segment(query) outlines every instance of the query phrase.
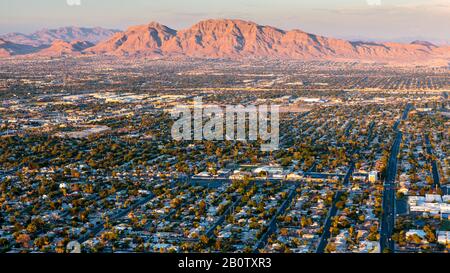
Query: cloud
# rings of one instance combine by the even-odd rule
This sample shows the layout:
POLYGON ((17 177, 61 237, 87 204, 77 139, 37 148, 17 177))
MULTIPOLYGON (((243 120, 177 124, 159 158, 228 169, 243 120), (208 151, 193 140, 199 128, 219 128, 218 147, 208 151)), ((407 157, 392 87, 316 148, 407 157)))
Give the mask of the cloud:
POLYGON ((317 8, 314 10, 326 11, 330 13, 352 15, 356 15, 387 14, 408 14, 412 13, 429 14, 446 14, 450 16, 450 1, 446 0, 429 0, 425 2, 411 2, 404 4, 393 4, 386 1, 380 0, 365 0, 368 5, 360 5, 351 7, 333 8, 317 8))

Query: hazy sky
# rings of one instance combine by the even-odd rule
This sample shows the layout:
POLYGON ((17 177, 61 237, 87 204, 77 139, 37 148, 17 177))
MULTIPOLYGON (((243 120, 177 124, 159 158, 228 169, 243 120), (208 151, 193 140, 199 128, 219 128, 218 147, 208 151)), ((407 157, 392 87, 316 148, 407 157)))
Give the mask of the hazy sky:
POLYGON ((424 38, 450 42, 450 0, 0 0, 0 33, 15 32, 30 32, 43 28, 49 28, 72 25, 81 26, 99 26, 123 29, 131 25, 156 21, 177 29, 188 27, 201 19, 214 18, 235 18, 251 20, 261 24, 273 25, 285 29, 299 28, 305 31, 324 35, 356 39, 361 38, 386 39, 397 40, 405 38, 424 38), (80 1, 80 5, 72 4, 80 1))

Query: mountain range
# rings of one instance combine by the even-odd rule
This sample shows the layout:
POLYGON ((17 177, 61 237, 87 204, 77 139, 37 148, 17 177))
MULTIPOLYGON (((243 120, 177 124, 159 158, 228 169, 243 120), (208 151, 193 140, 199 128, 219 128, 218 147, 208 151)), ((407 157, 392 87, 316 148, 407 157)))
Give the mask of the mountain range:
POLYGON ((21 44, 17 44, 0 38, 0 58, 9 57, 17 55, 25 55, 34 53, 39 51, 41 48, 28 45, 21 44))
POLYGON ((286 31, 274 27, 260 25, 249 21, 226 19, 213 19, 200 22, 187 29, 176 30, 155 22, 143 25, 133 26, 122 32, 102 29, 86 29, 80 32, 81 28, 74 29, 62 28, 58 31, 42 32, 28 36, 25 40, 22 36, 10 34, 2 36, 4 44, 0 46, 0 56, 6 56, 24 55, 27 46, 31 46, 28 56, 92 55, 132 56, 137 57, 155 58, 176 56, 202 58, 227 58, 231 59, 252 58, 265 58, 311 60, 353 60, 383 62, 418 63, 437 63, 446 65, 450 60, 450 46, 438 46, 425 41, 415 41, 409 44, 394 43, 356 42, 320 36, 299 30, 286 31))
POLYGON ((33 46, 38 47, 52 44, 55 41, 60 40, 68 42, 72 42, 76 40, 81 41, 85 41, 96 44, 97 43, 112 36, 114 34, 121 31, 117 30, 107 29, 98 27, 94 28, 72 27, 63 27, 55 29, 45 29, 37 31, 31 34, 15 33, 11 33, 3 35, 0 35, 0 39, 2 39, 13 43, 33 46))

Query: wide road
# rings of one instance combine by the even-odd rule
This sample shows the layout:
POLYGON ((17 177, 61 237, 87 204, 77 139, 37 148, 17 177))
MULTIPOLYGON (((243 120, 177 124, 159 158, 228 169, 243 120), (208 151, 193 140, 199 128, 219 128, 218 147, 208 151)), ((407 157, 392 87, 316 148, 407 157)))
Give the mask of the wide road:
POLYGON ((384 187, 383 210, 381 228, 380 244, 382 252, 389 248, 390 251, 394 251, 394 243, 391 238, 395 224, 395 205, 396 199, 395 195, 397 168, 397 159, 402 138, 402 133, 397 131, 397 136, 394 142, 391 152, 386 173, 386 177, 384 187))
POLYGON ((395 243, 392 239, 392 235, 395 225, 395 217, 396 209, 395 211, 396 195, 396 183, 398 156, 403 135, 399 128, 401 121, 407 120, 409 112, 412 108, 412 104, 408 104, 405 109, 400 119, 395 123, 394 128, 396 132, 396 137, 392 147, 385 178, 383 200, 383 210, 381 222, 380 242, 381 252, 387 251, 394 252, 395 243))
POLYGON ((206 232, 205 235, 210 238, 212 238, 217 227, 220 225, 225 221, 227 216, 231 214, 237 206, 241 203, 242 197, 240 196, 234 201, 218 219, 206 232))
MULTIPOLYGON (((116 213, 110 216, 109 217, 110 221, 114 221, 119 219, 122 218, 127 215, 132 211, 148 202, 155 197, 152 193, 146 197, 140 199, 139 201, 125 209, 121 209, 116 213)), ((94 237, 105 230, 104 226, 104 222, 101 223, 96 225, 77 240, 81 245, 92 237, 94 237)))
MULTIPOLYGON (((440 187, 440 181, 438 169, 437 165, 436 160, 432 160, 432 174, 434 182, 434 187, 440 187)), ((425 134, 425 138, 426 144, 427 153, 431 156, 433 155, 432 147, 430 142, 429 135, 427 134, 425 134)))
MULTIPOLYGON (((331 233, 330 235, 330 230, 333 218, 336 216, 338 209, 336 205, 341 199, 342 196, 345 191, 346 190, 339 190, 336 194, 333 201, 332 206, 329 212, 325 221, 325 222, 322 235, 320 239, 319 244, 316 250, 316 253, 323 253, 328 243, 331 233)), ((348 185, 350 178, 353 173, 355 165, 352 161, 343 182, 344 188, 348 185)))
POLYGON ((350 136, 351 130, 353 128, 353 124, 354 123, 350 122, 349 123, 345 130, 345 136, 348 137, 350 136))
POLYGON ((277 230, 277 217, 280 215, 284 214, 284 213, 291 203, 293 199, 297 194, 297 188, 300 186, 297 184, 297 185, 292 187, 289 193, 287 198, 280 207, 270 221, 267 230, 261 237, 257 242, 253 248, 253 253, 258 253, 259 249, 263 248, 266 244, 270 235, 277 230))

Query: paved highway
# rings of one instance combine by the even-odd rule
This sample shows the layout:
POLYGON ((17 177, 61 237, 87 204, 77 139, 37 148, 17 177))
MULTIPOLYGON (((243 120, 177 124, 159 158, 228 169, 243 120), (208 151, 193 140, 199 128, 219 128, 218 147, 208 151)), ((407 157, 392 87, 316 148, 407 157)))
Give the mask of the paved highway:
MULTIPOLYGON (((127 208, 119 211, 113 215, 109 217, 110 221, 113 221, 122 218, 127 215, 133 210, 143 205, 148 202, 155 197, 152 193, 146 197, 143 198, 134 204, 127 208)), ((80 244, 82 244, 91 238, 102 232, 104 229, 104 223, 101 223, 96 225, 86 233, 77 240, 80 244)))
POLYGON ((258 253, 259 249, 263 248, 266 244, 269 237, 277 228, 277 218, 278 216, 283 214, 291 203, 294 197, 296 196, 297 192, 298 185, 292 187, 287 198, 280 207, 270 221, 267 230, 260 239, 255 245, 253 249, 253 253, 258 253))
POLYGON ((227 209, 210 228, 206 231, 205 235, 210 238, 212 238, 217 227, 223 223, 226 219, 226 217, 232 213, 237 206, 241 203, 242 198, 241 196, 237 198, 227 209))
MULTIPOLYGON (((322 235, 320 239, 319 244, 317 248, 316 253, 323 253, 328 243, 328 241, 330 237, 330 229, 333 217, 335 217, 338 210, 336 206, 337 202, 340 201, 341 198, 345 190, 341 190, 336 193, 336 194, 331 208, 327 216, 327 218, 325 222, 322 235)), ((353 162, 350 165, 349 169, 343 181, 343 183, 344 187, 348 185, 350 178, 353 173, 354 169, 355 166, 353 162)))
MULTIPOLYGON (((440 187, 440 181, 438 169, 437 164, 435 160, 432 160, 432 174, 434 182, 434 186, 436 187, 440 187)), ((431 156, 433 155, 432 147, 430 142, 429 135, 427 134, 425 134, 425 138, 426 144, 427 153, 431 156)))
POLYGON ((397 158, 399 151, 400 146, 402 139, 402 133, 397 131, 397 136, 395 140, 392 148, 390 157, 386 173, 387 173, 384 186, 383 210, 381 226, 381 232, 380 243, 382 252, 388 249, 393 252, 394 248, 394 243, 391 238, 392 234, 395 224, 395 204, 396 200, 395 193, 396 184, 395 183, 397 171, 397 158))
POLYGON ((388 251, 394 252, 395 244, 391 237, 395 226, 395 217, 396 211, 395 207, 396 199, 396 183, 398 156, 403 135, 399 128, 401 121, 407 120, 409 112, 412 108, 412 104, 408 104, 405 109, 400 120, 395 123, 394 128, 397 134, 393 145, 388 163, 384 185, 383 204, 383 210, 381 222, 380 241, 381 252, 388 251))

